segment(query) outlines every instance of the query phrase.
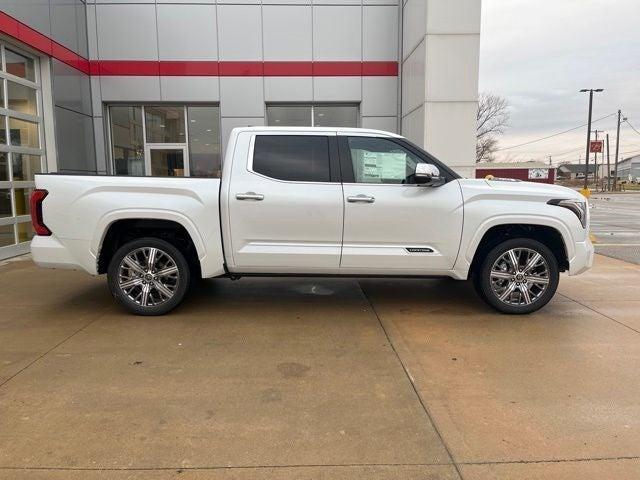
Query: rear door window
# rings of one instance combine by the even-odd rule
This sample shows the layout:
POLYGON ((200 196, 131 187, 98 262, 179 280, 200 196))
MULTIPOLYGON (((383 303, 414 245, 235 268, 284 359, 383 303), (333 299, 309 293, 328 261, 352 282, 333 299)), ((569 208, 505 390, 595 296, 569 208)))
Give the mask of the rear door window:
POLYGON ((306 182, 330 182, 329 138, 325 136, 311 135, 257 135, 255 139, 253 159, 253 171, 274 179, 289 181, 306 182))

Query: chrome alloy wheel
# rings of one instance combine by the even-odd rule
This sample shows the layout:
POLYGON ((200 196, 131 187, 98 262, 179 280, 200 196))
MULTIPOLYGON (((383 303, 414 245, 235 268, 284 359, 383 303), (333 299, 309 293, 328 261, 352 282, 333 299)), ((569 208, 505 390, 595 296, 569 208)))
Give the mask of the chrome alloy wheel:
POLYGON ((493 264, 490 274, 490 282, 493 293, 503 303, 515 306, 529 305, 537 301, 542 296, 550 282, 549 273, 549 267, 544 257, 534 250, 527 248, 513 248, 502 254, 493 264))
POLYGON ((160 305, 173 297, 178 287, 180 280, 178 268, 173 258, 163 250, 152 247, 144 247, 133 250, 122 259, 118 268, 118 284, 122 292, 133 302, 144 307, 160 305))

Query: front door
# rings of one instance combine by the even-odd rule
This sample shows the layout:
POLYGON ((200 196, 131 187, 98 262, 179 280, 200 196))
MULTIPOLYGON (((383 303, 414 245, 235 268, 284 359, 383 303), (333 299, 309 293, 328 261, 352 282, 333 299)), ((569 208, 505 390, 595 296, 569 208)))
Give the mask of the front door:
POLYGON ((145 164, 146 174, 152 176, 177 176, 175 177, 189 176, 189 166, 186 146, 162 145, 147 145, 145 151, 145 164))
POLYGON ((411 183, 416 163, 429 163, 430 159, 409 148, 392 138, 385 138, 358 136, 341 137, 340 159, 343 166, 344 183, 345 215, 341 270, 375 274, 379 273, 428 275, 453 268, 458 253, 463 221, 463 202, 460 186, 456 180, 437 187, 420 186, 411 183))
POLYGON ((228 198, 233 271, 244 273, 266 272, 271 273, 337 273, 339 269, 343 223, 343 199, 340 181, 335 133, 321 132, 299 134, 289 131, 282 134, 245 132, 238 137, 233 161, 228 198))

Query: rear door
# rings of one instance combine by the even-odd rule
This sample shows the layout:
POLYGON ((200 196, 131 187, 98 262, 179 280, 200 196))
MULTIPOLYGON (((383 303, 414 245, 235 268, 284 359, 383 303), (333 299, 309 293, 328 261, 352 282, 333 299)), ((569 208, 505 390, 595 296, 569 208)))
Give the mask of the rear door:
POLYGON ((233 260, 232 271, 244 273, 337 273, 339 269, 343 224, 343 198, 335 132, 306 132, 284 131, 279 133, 254 131, 240 134, 249 135, 247 152, 241 160, 234 157, 228 193, 229 227, 233 260))
MULTIPOLYGON (((355 272, 378 274, 434 274, 453 267, 458 253, 463 223, 463 199, 458 181, 450 181, 438 187, 421 186, 412 183, 412 176, 418 163, 436 163, 402 139, 360 136, 339 136, 340 154, 343 170, 345 206, 345 222, 341 269, 344 273, 355 272)), ((451 175, 442 170, 441 175, 451 175)))

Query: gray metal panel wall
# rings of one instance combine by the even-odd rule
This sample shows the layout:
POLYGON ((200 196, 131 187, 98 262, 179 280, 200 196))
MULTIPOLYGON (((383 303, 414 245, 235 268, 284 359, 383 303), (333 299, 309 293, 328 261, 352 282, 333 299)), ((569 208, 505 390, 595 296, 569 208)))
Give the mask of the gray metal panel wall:
MULTIPOLYGON (((96 172, 96 160, 91 98, 91 85, 89 76, 57 60, 51 59, 51 70, 53 89, 53 112, 55 121, 58 167, 58 171, 96 172)), ((89 56, 87 32, 86 4, 81 0, 0 0, 0 9, 10 15, 85 58, 89 56)), ((45 109, 52 108, 52 105, 44 105, 45 109)))
MULTIPOLYGON (((240 0, 231 1, 209 0, 98 0, 88 3, 90 48, 90 58, 97 60, 186 61, 368 61, 398 61, 398 0, 266 0, 251 2, 240 0)), ((308 76, 231 77, 165 76, 128 76, 102 76, 92 81, 100 87, 93 90, 94 105, 122 102, 138 103, 151 102, 215 102, 221 105, 221 132, 223 147, 230 129, 236 126, 265 124, 265 103, 292 102, 343 102, 360 104, 361 125, 398 131, 398 78, 365 76, 312 77, 308 76)), ((98 152, 103 150, 97 137, 98 152)), ((99 171, 104 160, 98 158, 99 171)), ((94 116, 99 117, 103 112, 94 111, 94 116)))

